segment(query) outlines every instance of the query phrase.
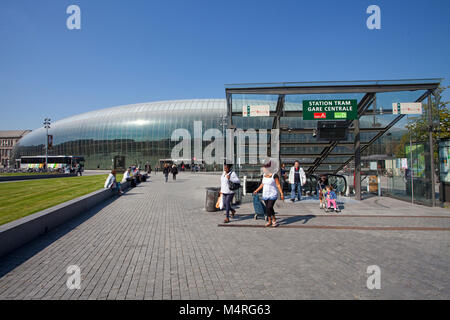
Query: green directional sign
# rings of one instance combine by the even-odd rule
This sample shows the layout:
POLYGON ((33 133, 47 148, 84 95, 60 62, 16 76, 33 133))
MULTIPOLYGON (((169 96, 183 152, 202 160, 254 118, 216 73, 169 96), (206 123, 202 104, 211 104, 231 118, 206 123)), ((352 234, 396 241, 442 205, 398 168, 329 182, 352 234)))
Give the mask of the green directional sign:
POLYGON ((303 120, 352 120, 357 119, 357 99, 341 99, 339 100, 303 100, 303 120))

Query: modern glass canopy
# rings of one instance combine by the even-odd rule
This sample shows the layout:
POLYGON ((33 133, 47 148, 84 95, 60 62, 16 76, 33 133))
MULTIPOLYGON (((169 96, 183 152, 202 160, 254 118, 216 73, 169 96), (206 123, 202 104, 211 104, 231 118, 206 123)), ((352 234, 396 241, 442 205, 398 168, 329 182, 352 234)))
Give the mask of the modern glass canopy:
POLYGON ((392 104, 400 102, 423 102, 440 84, 442 79, 438 78, 425 79, 379 80, 296 82, 232 84, 225 85, 227 104, 228 128, 251 129, 280 129, 280 141, 278 153, 280 162, 290 164, 298 160, 308 174, 332 173, 336 174, 347 168, 350 163, 354 164, 356 199, 360 198, 360 188, 357 184, 360 180, 362 156, 373 157, 375 150, 372 146, 381 143, 381 150, 387 142, 381 138, 388 132, 395 132, 405 126, 405 114, 393 114, 392 104), (351 120, 344 120, 349 133, 347 139, 336 141, 319 141, 315 136, 318 120, 304 120, 302 100, 331 100, 353 99, 357 100, 357 119, 351 120), (243 117, 243 107, 249 105, 263 105, 269 105, 269 115, 264 117, 243 117))

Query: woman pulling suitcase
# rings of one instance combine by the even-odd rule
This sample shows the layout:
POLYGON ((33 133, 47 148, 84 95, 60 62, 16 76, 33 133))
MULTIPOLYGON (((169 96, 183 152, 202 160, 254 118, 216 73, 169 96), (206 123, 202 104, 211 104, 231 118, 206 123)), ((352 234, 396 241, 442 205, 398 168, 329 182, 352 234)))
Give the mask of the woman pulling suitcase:
POLYGON ((266 211, 266 215, 268 220, 265 226, 267 227, 271 226, 274 227, 278 226, 275 215, 274 209, 274 205, 278 197, 278 192, 279 192, 281 200, 284 200, 284 197, 279 178, 275 172, 279 171, 278 170, 278 166, 275 159, 269 159, 262 167, 263 177, 260 185, 253 193, 256 195, 262 188, 263 190, 262 198, 265 203, 266 211))

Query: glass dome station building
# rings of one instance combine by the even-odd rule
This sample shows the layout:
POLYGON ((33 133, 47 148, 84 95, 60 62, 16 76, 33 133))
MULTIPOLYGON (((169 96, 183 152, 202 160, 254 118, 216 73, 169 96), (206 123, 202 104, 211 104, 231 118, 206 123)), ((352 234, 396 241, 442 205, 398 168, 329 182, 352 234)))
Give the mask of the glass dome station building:
MULTIPOLYGON (((115 156, 125 156, 125 167, 134 164, 144 166, 147 162, 153 166, 157 165, 161 159, 170 159, 172 148, 179 142, 170 140, 174 129, 183 128, 192 133, 194 121, 202 121, 203 130, 211 128, 222 128, 221 117, 226 114, 226 99, 203 99, 201 100, 186 100, 164 101, 118 106, 85 113, 57 121, 51 124, 51 128, 49 134, 53 135, 53 148, 49 151, 49 155, 80 155, 85 157, 85 169, 110 169, 115 156)), ((27 138, 20 141, 13 152, 16 159, 25 156, 44 155, 45 151, 46 132, 44 128, 40 128, 33 131, 27 138)))
MULTIPOLYGON (((442 79, 409 79, 405 80, 390 80, 330 82, 245 84, 225 86, 225 99, 178 100, 154 102, 120 106, 89 112, 53 122, 49 134, 53 135, 53 146, 48 155, 72 155, 85 157, 85 169, 110 169, 114 158, 120 156, 125 158, 125 167, 134 164, 144 166, 147 162, 154 166, 159 164, 161 159, 171 159, 172 149, 181 141, 171 141, 173 131, 180 128, 187 129, 194 138, 194 121, 201 121, 203 133, 209 129, 257 130, 279 130, 278 150, 272 150, 270 138, 266 139, 268 154, 278 154, 280 161, 288 166, 298 159, 309 176, 324 173, 345 174, 349 182, 355 181, 354 185, 356 198, 360 198, 361 183, 369 174, 381 177, 381 186, 383 194, 431 205, 435 203, 434 191, 436 182, 434 175, 436 164, 431 160, 436 148, 432 136, 432 131, 422 132, 424 128, 433 128, 440 123, 433 110, 437 104, 435 95, 442 79), (310 111, 305 108, 305 103, 320 101, 312 105, 327 104, 331 101, 351 101, 353 111, 329 113, 327 109, 310 111), (330 135, 321 137, 321 122, 345 124, 345 135, 340 138, 330 135), (408 115, 403 106, 420 105, 420 113, 408 115), (256 117, 252 107, 263 107, 264 112, 256 117)), ((22 138, 13 150, 13 158, 18 160, 22 156, 40 156, 45 154, 46 133, 44 128, 39 128, 22 138)), ((255 166, 237 165, 234 169, 242 176, 252 177, 255 166)), ((202 141, 203 150, 211 141, 202 141)), ((246 163, 237 160, 234 153, 234 164, 246 163)), ((226 140, 227 149, 230 141, 226 140)))

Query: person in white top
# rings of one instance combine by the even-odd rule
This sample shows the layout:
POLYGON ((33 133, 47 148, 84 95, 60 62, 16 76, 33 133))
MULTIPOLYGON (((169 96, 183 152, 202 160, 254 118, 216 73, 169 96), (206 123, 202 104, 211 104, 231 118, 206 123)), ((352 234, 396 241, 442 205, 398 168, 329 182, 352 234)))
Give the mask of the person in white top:
POLYGON ((120 195, 122 193, 120 185, 121 184, 116 181, 116 171, 114 170, 112 170, 106 180, 104 186, 105 189, 110 189, 120 195))
POLYGON ((263 177, 260 185, 253 193, 256 195, 262 188, 263 190, 262 198, 265 203, 266 209, 266 215, 269 221, 266 223, 266 227, 272 226, 274 227, 278 226, 276 220, 275 213, 273 208, 276 201, 279 193, 281 200, 284 200, 284 197, 279 178, 275 172, 278 170, 278 166, 274 165, 274 160, 270 160, 262 167, 263 177))
POLYGON ((234 195, 235 190, 230 190, 229 185, 229 181, 240 184, 240 181, 235 172, 231 170, 232 166, 231 164, 224 164, 224 171, 221 177, 221 188, 220 193, 223 198, 223 202, 226 212, 226 217, 223 223, 228 223, 230 216, 230 210, 231 212, 231 217, 234 217, 236 211, 231 207, 231 203, 234 195))
POLYGON ((306 183, 306 175, 304 171, 300 166, 300 162, 296 160, 293 167, 291 167, 289 175, 289 182, 291 185, 291 201, 295 203, 295 197, 297 191, 298 202, 299 201, 301 201, 302 189, 302 185, 303 187, 306 183))
POLYGON ((129 167, 124 173, 123 175, 122 182, 123 183, 124 183, 130 178, 130 174, 131 170, 129 167))

